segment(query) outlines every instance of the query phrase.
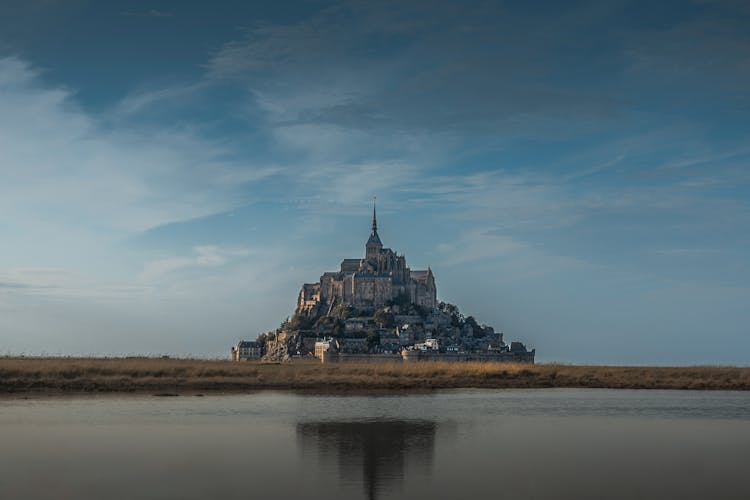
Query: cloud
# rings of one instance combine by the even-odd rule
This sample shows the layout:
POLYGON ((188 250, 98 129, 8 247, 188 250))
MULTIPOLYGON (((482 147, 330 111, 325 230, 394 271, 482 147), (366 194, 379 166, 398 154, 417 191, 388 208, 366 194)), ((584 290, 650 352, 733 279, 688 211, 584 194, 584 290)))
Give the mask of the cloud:
MULTIPOLYGON (((243 37, 225 44, 207 60, 204 78, 198 83, 132 94, 120 103, 122 113, 135 112, 228 84, 244 90, 249 103, 239 109, 272 143, 275 160, 268 173, 279 181, 276 192, 294 198, 319 197, 352 201, 359 196, 370 197, 374 191, 397 189, 407 198, 430 197, 435 178, 448 192, 443 194, 478 206, 506 210, 508 224, 518 225, 526 221, 555 225, 575 223, 583 211, 602 200, 570 200, 570 193, 551 184, 589 182, 616 175, 653 175, 654 165, 667 162, 657 155, 676 157, 675 142, 693 145, 682 152, 686 159, 697 154, 715 156, 717 152, 699 150, 707 130, 700 121, 669 119, 669 127, 664 126, 658 105, 647 111, 632 105, 643 97, 630 92, 632 74, 617 71, 628 64, 627 52, 637 40, 627 24, 606 35, 607 44, 601 44, 601 26, 620 18, 624 5, 570 6, 553 15, 479 3, 458 7, 447 2, 439 7, 414 4, 395 11, 380 4, 340 2, 287 24, 258 23, 245 28, 243 37), (461 174, 454 181, 486 201, 481 204, 467 196, 460 196, 443 171, 468 162, 465 174, 480 181, 486 171, 522 172, 521 178, 537 171, 548 185, 511 186, 496 178, 487 179, 489 185, 502 188, 500 197, 479 186, 467 186, 461 174), (508 158, 517 143, 543 144, 549 159, 525 165, 508 158), (588 36, 576 38, 576 50, 566 50, 570 33, 587 30, 588 36), (494 155, 492 163, 477 164, 472 156, 494 155), (542 201, 537 209, 523 200, 542 201), (552 203, 558 203, 549 213, 540 213, 552 203), (377 164, 383 175, 373 175, 377 164)), ((691 172, 695 186, 712 182, 699 172, 691 172)))
POLYGON ((196 96, 203 90, 207 88, 206 82, 200 81, 184 85, 179 85, 149 90, 143 90, 131 93, 119 100, 115 107, 113 112, 115 116, 121 118, 143 112, 157 106, 164 106, 167 102, 175 105, 184 104, 184 101, 196 96))
POLYGON ((11 290, 20 289, 24 289, 29 288, 29 285, 23 284, 24 283, 6 282, 0 282, 0 289, 13 289, 11 290))
POLYGON ((655 250, 653 253, 669 257, 679 257, 684 256, 691 257, 714 256, 721 255, 727 253, 726 250, 709 248, 668 248, 655 250))
POLYGON ((34 268, 17 267, 0 270, 0 287, 4 286, 8 288, 30 292, 57 290, 67 287, 71 283, 75 281, 75 276, 71 273, 62 269, 42 268, 34 268))
POLYGON ((13 267, 0 270, 0 291, 5 289, 6 297, 34 297, 38 299, 50 298, 76 301, 82 299, 99 301, 120 300, 127 299, 138 296, 144 296, 152 291, 152 286, 146 285, 121 282, 115 283, 94 279, 88 274, 68 271, 64 269, 46 268, 13 267))
POLYGON ((437 250, 443 257, 442 265, 448 266, 476 261, 506 257, 507 258, 527 249, 528 245, 507 236, 502 236, 489 231, 475 231, 462 234, 457 240, 438 244, 437 250))
POLYGON ((155 260, 146 263, 140 276, 140 280, 147 283, 157 282, 167 275, 179 271, 183 272, 187 270, 198 268, 213 268, 222 266, 233 260, 246 257, 251 254, 251 250, 244 248, 224 248, 213 245, 194 246, 192 256, 184 257, 172 257, 155 260))
MULTIPOLYGON (((539 19, 520 18, 498 8, 477 5, 460 7, 444 2, 439 5, 413 4, 397 11, 376 3, 341 3, 323 9, 309 17, 290 24, 258 24, 247 29, 245 38, 227 43, 207 63, 207 77, 212 80, 241 82, 272 121, 290 124, 321 124, 368 130, 398 129, 403 133, 422 129, 451 134, 502 133, 516 135, 521 127, 528 131, 529 117, 536 117, 532 129, 538 134, 543 124, 546 133, 564 133, 558 126, 565 123, 565 132, 587 126, 583 120, 571 123, 570 116, 596 118, 599 124, 615 111, 616 102, 606 97, 557 88, 551 83, 559 66, 553 55, 538 56, 552 40, 527 35, 539 19)), ((572 14, 545 32, 546 37, 565 39, 575 18, 572 14)))
POLYGON ((683 91, 702 91, 708 87, 715 91, 718 87, 731 91, 744 91, 743 83, 750 78, 750 37, 746 29, 748 9, 746 4, 722 1, 708 3, 700 14, 684 17, 675 22, 632 34, 624 51, 630 63, 629 70, 640 75, 646 74, 651 80, 658 79, 672 83, 678 83, 690 78, 691 88, 682 87, 683 91))
POLYGON ((225 160, 229 155, 225 145, 205 139, 189 128, 134 129, 126 126, 113 129, 106 127, 77 107, 71 91, 63 88, 48 88, 41 83, 38 72, 22 60, 12 57, 0 59, 0 149, 0 173, 4 177, 0 189, 0 220, 12 225, 30 226, 57 218, 55 225, 74 224, 78 230, 87 225, 114 232, 136 231, 175 221, 198 217, 229 209, 243 203, 241 186, 225 180, 240 177, 250 182, 259 181, 276 172, 266 167, 255 169, 249 165, 225 160))
POLYGON ((161 19, 166 18, 170 18, 174 17, 174 14, 169 12, 153 9, 149 9, 151 10, 139 12, 135 11, 124 11, 120 13, 121 16, 128 17, 143 17, 161 19))

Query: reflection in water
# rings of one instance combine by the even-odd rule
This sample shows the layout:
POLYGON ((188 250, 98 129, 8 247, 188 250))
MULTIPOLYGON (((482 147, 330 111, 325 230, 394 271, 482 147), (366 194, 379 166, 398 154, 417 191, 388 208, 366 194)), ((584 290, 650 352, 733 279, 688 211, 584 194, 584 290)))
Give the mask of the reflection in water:
POLYGON ((349 422, 309 422, 297 424, 297 435, 298 443, 304 454, 315 450, 323 463, 337 462, 341 483, 361 482, 364 486, 367 499, 375 499, 380 491, 389 487, 399 485, 404 478, 407 466, 431 468, 433 457, 437 423, 430 421, 385 420, 381 421, 349 422))
POLYGON ((200 398, 104 397, 0 400, 0 499, 49 500, 186 500, 309 499, 313 500, 482 498, 525 500, 737 499, 750 500, 750 484, 747 480, 747 458, 750 454, 750 393, 654 391, 538 390, 530 391, 448 391, 427 396, 317 396, 267 392, 249 395, 200 398))

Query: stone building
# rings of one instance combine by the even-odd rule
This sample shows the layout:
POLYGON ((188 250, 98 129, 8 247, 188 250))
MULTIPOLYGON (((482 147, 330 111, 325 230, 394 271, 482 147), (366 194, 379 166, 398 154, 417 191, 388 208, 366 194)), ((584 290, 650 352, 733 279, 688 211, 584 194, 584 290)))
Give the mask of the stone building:
POLYGON ((256 341, 243 341, 238 342, 237 346, 233 346, 231 350, 232 361, 253 360, 257 360, 261 358, 262 354, 262 347, 260 343, 256 341))
POLYGON ((330 350, 332 351, 335 350, 335 345, 333 339, 327 338, 329 339, 324 339, 315 342, 314 347, 314 356, 319 359, 323 360, 324 354, 330 350))
POLYGON ((414 304, 430 308, 437 307, 437 296, 434 276, 431 270, 412 270, 407 266, 405 256, 399 255, 390 248, 384 248, 377 231, 376 211, 374 206, 371 233, 366 243, 364 258, 347 258, 342 261, 339 271, 325 272, 317 283, 304 284, 298 297, 297 313, 305 315, 317 315, 322 307, 330 309, 335 305, 341 303, 365 310, 372 310, 383 307, 391 300, 403 298, 414 304))

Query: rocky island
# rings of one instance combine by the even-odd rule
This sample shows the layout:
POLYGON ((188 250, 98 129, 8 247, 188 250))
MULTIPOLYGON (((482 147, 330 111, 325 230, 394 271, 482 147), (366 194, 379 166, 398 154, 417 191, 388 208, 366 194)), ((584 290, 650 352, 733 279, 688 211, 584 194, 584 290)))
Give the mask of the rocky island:
POLYGON ((261 359, 269 361, 280 361, 313 356, 324 362, 339 361, 501 361, 534 363, 535 350, 528 350, 522 342, 504 342, 503 333, 480 323, 472 316, 464 316, 456 306, 438 300, 435 278, 432 269, 412 270, 407 265, 405 256, 383 246, 378 231, 376 209, 374 205, 370 237, 366 241, 364 258, 344 258, 338 271, 324 272, 317 282, 302 284, 294 314, 273 331, 261 334, 256 341, 242 341, 232 348, 232 360, 261 359))

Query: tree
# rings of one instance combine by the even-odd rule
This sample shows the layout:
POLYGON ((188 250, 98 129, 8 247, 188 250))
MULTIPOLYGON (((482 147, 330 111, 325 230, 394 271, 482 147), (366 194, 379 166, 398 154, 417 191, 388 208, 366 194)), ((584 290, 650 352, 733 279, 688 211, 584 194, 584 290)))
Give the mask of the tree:
POLYGON ((478 338, 484 337, 485 335, 484 329, 478 324, 473 316, 469 316, 465 318, 465 324, 471 326, 472 330, 473 337, 478 338))
POLYGON ((290 330, 307 330, 311 328, 313 323, 311 319, 305 316, 295 314, 287 323, 286 327, 290 330))
POLYGON ((367 343, 369 348, 371 349, 376 346, 380 345, 380 336, 379 332, 370 332, 367 336, 367 343))
POLYGON ((345 331, 345 325, 344 321, 340 320, 336 320, 333 326, 332 332, 332 336, 335 337, 340 337, 344 335, 345 331))
POLYGON ((426 319, 431 315, 432 311, 429 307, 419 305, 415 305, 414 307, 417 313, 422 319, 426 319))
POLYGON ((262 344, 264 344, 268 341, 272 341, 276 339, 276 335, 275 332, 269 332, 267 333, 259 334, 256 340, 262 344))
POLYGON ((392 305, 397 305, 401 308, 409 306, 411 302, 410 296, 404 292, 400 292, 397 296, 387 302, 387 305, 394 306, 392 305))
POLYGON ((376 324, 381 328, 393 328, 395 325, 395 318, 393 314, 380 309, 375 314, 373 318, 376 324))
POLYGON ((344 320, 352 316, 352 312, 354 312, 353 308, 341 302, 334 306, 331 312, 331 316, 332 316, 340 320, 344 320))
POLYGON ((451 326, 456 327, 461 327, 462 323, 461 316, 455 313, 451 313, 451 326))

